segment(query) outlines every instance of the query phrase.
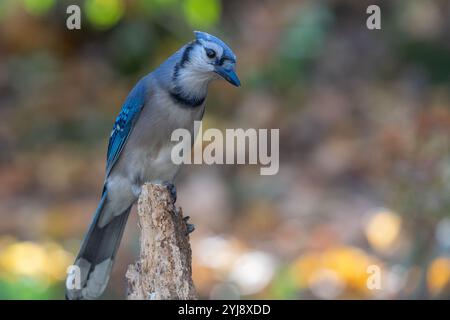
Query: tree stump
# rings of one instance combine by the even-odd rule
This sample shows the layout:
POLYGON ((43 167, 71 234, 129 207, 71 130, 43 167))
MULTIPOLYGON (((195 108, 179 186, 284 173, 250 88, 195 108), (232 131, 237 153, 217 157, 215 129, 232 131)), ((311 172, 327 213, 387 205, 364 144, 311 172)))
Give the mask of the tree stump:
POLYGON ((138 201, 138 223, 140 231, 140 257, 133 265, 129 265, 126 275, 128 286, 127 299, 132 300, 163 300, 176 299, 180 300, 197 299, 197 294, 192 280, 191 251, 186 223, 183 219, 182 210, 174 205, 174 200, 166 186, 145 183, 138 201))

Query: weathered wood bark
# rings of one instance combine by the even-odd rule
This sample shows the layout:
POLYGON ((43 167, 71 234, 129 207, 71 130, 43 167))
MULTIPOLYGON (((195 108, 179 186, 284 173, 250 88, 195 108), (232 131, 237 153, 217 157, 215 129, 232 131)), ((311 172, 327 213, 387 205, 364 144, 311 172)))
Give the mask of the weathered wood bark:
POLYGON ((181 208, 176 208, 170 193, 165 186, 150 184, 144 184, 138 203, 138 224, 140 228, 140 258, 135 264, 129 266, 126 275, 128 286, 127 298, 132 300, 139 299, 143 300, 196 299, 197 295, 192 279, 191 258, 191 249, 186 224, 183 217, 181 208))

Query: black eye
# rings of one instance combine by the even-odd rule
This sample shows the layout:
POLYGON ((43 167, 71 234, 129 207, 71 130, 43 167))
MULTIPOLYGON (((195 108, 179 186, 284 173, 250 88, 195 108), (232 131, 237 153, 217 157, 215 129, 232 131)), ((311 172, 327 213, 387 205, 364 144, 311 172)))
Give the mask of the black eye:
POLYGON ((216 52, 213 50, 208 48, 204 49, 206 50, 206 55, 210 58, 214 58, 216 56, 216 52))

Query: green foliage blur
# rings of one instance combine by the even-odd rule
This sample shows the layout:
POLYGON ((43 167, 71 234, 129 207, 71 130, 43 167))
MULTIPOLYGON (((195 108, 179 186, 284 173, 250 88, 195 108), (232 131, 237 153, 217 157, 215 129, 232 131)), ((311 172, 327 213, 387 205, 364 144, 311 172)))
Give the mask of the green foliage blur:
MULTIPOLYGON (((274 176, 259 176, 259 166, 186 166, 177 181, 178 203, 197 227, 192 237, 194 281, 202 298, 345 299, 450 299, 450 41, 450 3, 444 0, 378 1, 331 0, 327 1, 149 0, 0 0, 0 214, 0 299, 63 299, 66 268, 71 264, 97 204, 103 182, 105 155, 110 129, 124 99, 137 80, 152 70, 182 45, 193 39, 193 30, 203 30, 223 38, 238 56, 237 70, 243 84, 238 90, 222 81, 211 85, 203 128, 280 128, 280 172, 274 176), (366 29, 366 7, 375 3, 381 7, 382 30, 366 29), (81 7, 81 30, 66 29, 66 8, 74 3, 81 7), (367 286, 370 265, 381 269, 381 288, 370 290, 367 286)), ((120 299, 125 297, 124 276, 127 265, 135 261, 139 247, 135 215, 131 216, 105 298, 120 299)))

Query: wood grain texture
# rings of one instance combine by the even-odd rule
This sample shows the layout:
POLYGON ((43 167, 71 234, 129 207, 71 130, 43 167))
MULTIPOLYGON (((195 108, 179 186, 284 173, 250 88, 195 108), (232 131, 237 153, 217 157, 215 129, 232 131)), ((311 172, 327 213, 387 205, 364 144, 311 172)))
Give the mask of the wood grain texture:
POLYGON ((181 208, 176 208, 172 196, 165 186, 150 184, 144 184, 138 203, 138 223, 140 231, 140 258, 135 264, 129 266, 126 275, 128 286, 127 298, 131 300, 162 300, 177 299, 182 300, 197 299, 197 294, 192 280, 191 255, 191 250, 187 228, 183 217, 181 208))

